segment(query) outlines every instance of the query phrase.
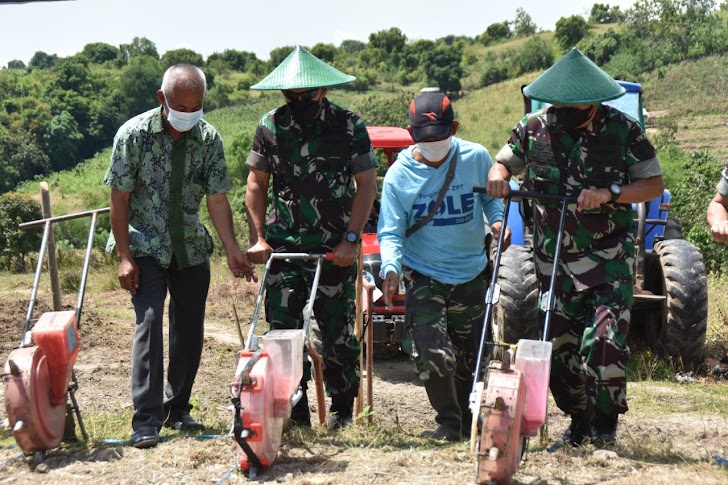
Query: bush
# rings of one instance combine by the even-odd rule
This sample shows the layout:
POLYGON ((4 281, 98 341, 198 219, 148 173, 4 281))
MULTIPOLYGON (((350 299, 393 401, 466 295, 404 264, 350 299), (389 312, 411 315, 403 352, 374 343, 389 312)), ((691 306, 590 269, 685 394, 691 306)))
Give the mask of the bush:
POLYGON ((507 65, 490 65, 484 71, 480 78, 480 86, 483 87, 503 81, 504 81, 510 78, 510 71, 507 65))
POLYGON ((692 154, 684 164, 684 178, 676 186, 672 192, 671 202, 674 209, 673 214, 682 224, 686 239, 697 245, 703 255, 706 267, 710 271, 720 272, 728 270, 728 246, 715 243, 710 235, 706 219, 707 206, 715 194, 715 188, 722 166, 718 160, 712 157, 705 151, 700 151, 692 154))
POLYGON ((15 193, 0 194, 0 268, 11 271, 20 272, 25 272, 25 257, 30 253, 38 250, 40 246, 41 232, 37 229, 19 229, 18 224, 25 222, 40 219, 42 215, 40 204, 28 196, 15 193))

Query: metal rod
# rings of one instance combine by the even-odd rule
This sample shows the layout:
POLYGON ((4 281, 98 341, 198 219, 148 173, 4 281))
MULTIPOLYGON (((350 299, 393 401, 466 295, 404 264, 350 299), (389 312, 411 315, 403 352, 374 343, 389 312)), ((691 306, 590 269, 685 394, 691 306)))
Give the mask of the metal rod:
POLYGON ((30 327, 30 323, 35 305, 43 262, 47 246, 47 243, 50 232, 51 220, 46 220, 40 248, 38 255, 38 260, 34 280, 23 329, 19 346, 23 348, 26 334, 30 327))
POLYGON ((21 229, 25 229, 34 227, 42 225, 49 221, 52 222, 57 222, 79 218, 88 216, 94 214, 94 213, 99 214, 105 213, 110 211, 110 207, 105 207, 107 208, 97 209, 71 214, 59 216, 31 221, 25 223, 21 223, 18 227, 21 229))
POLYGON ((250 350, 250 348, 259 316, 263 300, 267 278, 272 262, 277 259, 293 260, 306 260, 317 259, 317 267, 313 283, 309 305, 305 309, 303 329, 307 337, 308 324, 311 316, 313 304, 319 281, 322 264, 322 260, 326 257, 326 254, 298 253, 272 253, 266 263, 265 268, 256 302, 255 310, 251 319, 251 323, 245 346, 245 350, 250 350))
MULTIPOLYGON (((492 316, 493 302, 493 298, 496 286, 501 257, 501 251, 505 237, 506 228, 502 225, 498 240, 495 258, 491 280, 486 296, 486 304, 483 329, 482 329, 476 362, 471 389, 471 396, 475 389, 480 378, 483 358, 486 340, 489 334, 492 316)), ((510 203, 513 191, 504 200, 504 206, 503 221, 507 221, 510 208, 510 203)), ((474 187, 472 191, 477 192, 482 187, 474 187)))
POLYGON ((568 201, 565 197, 562 202, 559 226, 555 250, 550 282, 549 284, 547 308, 545 312, 544 323, 544 327, 542 335, 542 341, 548 341, 548 337, 552 313, 555 305, 555 295, 554 293, 559 264, 559 260, 562 248, 563 232, 566 216, 566 212, 568 201))
POLYGON ((81 316, 89 267, 93 247, 96 223, 97 221, 98 211, 92 211, 92 217, 87 241, 87 245, 82 272, 78 297, 76 313, 76 324, 78 329, 80 329, 81 316))

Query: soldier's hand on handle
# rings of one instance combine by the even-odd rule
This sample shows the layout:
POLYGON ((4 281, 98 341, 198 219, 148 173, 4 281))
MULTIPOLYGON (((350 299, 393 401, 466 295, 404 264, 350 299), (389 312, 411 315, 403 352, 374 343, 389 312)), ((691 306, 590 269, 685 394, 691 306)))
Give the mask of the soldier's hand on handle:
MULTIPOLYGON (((491 231, 493 235, 493 241, 497 242, 501 232, 502 228, 502 221, 497 221, 491 225, 491 231)), ((510 228, 506 225, 504 239, 502 246, 501 251, 505 251, 510 245, 511 241, 511 232, 510 228)), ((487 256, 490 257, 490 254, 487 256)))
POLYGON ((610 191, 607 189, 594 189, 586 188, 581 191, 577 200, 577 210, 592 209, 598 208, 610 201, 612 196, 610 191))
POLYGON ((140 274, 138 267, 133 257, 129 256, 130 257, 124 257, 120 259, 118 270, 118 277, 121 287, 129 292, 133 295, 135 294, 139 286, 140 274))
POLYGON ((343 241, 333 248, 333 264, 341 267, 351 266, 356 261, 360 245, 358 244, 353 244, 343 241))
POLYGON ((249 283, 252 280, 257 283, 258 279, 253 266, 248 256, 239 250, 235 251, 231 251, 227 256, 228 265, 234 277, 239 278, 244 276, 249 283))
POLYGON ((385 277, 382 290, 383 294, 383 298, 386 306, 390 307, 394 306, 392 300, 394 295, 399 287, 400 279, 399 275, 395 272, 391 270, 385 277))
POLYGON ((713 238, 716 242, 728 243, 728 221, 723 221, 710 227, 711 234, 713 238))
POLYGON ((265 240, 260 239, 247 250, 246 254, 252 264, 265 264, 269 258, 273 250, 268 244, 265 240))
POLYGON ((510 192, 510 186, 508 181, 504 174, 500 164, 495 164, 489 172, 486 188, 486 193, 493 198, 506 198, 510 192))

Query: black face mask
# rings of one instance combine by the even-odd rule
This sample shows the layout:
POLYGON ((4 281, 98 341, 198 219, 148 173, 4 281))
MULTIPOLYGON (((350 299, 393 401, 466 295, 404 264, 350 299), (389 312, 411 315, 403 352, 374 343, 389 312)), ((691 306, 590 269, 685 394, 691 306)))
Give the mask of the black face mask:
POLYGON ((312 124, 320 113, 322 105, 322 101, 312 100, 296 100, 298 99, 288 101, 288 105, 292 113, 293 118, 298 122, 302 124, 312 124))
POLYGON ((560 107, 555 110, 557 125, 561 127, 566 132, 570 132, 585 124, 592 114, 592 109, 583 109, 567 107, 560 107))

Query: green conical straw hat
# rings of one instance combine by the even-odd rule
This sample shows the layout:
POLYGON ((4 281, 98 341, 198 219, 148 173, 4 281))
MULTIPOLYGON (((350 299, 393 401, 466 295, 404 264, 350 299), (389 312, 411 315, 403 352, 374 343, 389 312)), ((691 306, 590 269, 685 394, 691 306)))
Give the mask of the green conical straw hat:
POLYGON ((354 81, 357 77, 345 74, 322 61, 301 46, 296 46, 292 52, 264 79, 251 87, 251 89, 264 90, 308 89, 338 85, 354 81))
POLYGON ((533 99, 550 103, 566 105, 593 104, 618 98, 625 93, 625 89, 616 82, 613 78, 580 52, 577 48, 574 48, 543 73, 523 90, 526 95, 533 99))

